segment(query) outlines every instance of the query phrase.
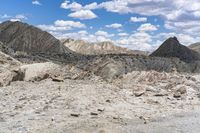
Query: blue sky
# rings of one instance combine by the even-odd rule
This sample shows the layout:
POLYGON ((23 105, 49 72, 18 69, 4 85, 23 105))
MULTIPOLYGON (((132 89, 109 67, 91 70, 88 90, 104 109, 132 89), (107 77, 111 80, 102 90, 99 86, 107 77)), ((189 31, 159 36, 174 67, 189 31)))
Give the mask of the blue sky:
POLYGON ((7 20, 16 21, 22 21, 38 27, 49 32, 58 38, 67 38, 82 39, 89 42, 111 41, 116 45, 120 45, 120 46, 138 50, 146 50, 151 51, 158 47, 164 40, 171 36, 177 36, 181 43, 188 45, 200 41, 198 34, 200 30, 200 0, 192 0, 188 1, 184 0, 111 0, 51 0, 53 1, 45 0, 2 0, 0 6, 0 23, 7 20))

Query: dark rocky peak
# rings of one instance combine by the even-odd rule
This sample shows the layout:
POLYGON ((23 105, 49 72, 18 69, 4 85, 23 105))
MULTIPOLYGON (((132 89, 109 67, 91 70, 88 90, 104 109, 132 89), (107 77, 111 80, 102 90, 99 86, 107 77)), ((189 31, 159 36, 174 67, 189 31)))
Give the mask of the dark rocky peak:
POLYGON ((16 22, 7 21, 0 24, 0 41, 4 44, 9 48, 13 49, 15 51, 20 51, 28 53, 42 53, 46 54, 53 53, 60 53, 58 54, 65 53, 71 53, 71 50, 70 50, 60 43, 60 41, 50 34, 36 27, 18 21, 16 22))
POLYGON ((200 55, 196 52, 192 50, 191 50, 185 46, 181 44, 180 43, 176 37, 172 37, 170 38, 165 41, 164 42, 157 50, 150 55, 151 56, 164 57, 171 58, 169 57, 174 57, 178 58, 183 61, 187 62, 191 62, 195 60, 199 60, 200 59, 200 55))

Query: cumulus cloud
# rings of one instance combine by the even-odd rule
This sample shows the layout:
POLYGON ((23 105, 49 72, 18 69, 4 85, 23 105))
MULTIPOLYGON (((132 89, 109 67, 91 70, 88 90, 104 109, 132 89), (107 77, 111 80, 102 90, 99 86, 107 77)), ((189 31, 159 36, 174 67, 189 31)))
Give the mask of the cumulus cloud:
POLYGON ((121 37, 125 36, 128 36, 130 34, 126 33, 118 33, 118 36, 123 36, 121 37))
MULTIPOLYGON (((113 0, 111 1, 102 2, 102 3, 98 5, 99 8, 103 8, 110 12, 115 12, 120 14, 127 13, 132 13, 147 16, 160 16, 164 20, 166 24, 166 28, 171 30, 171 29, 175 30, 178 29, 182 32, 186 33, 189 31, 195 31, 191 34, 195 34, 194 32, 198 33, 200 30, 199 25, 196 24, 200 21, 200 1, 198 0, 189 0, 191 1, 183 0, 113 0), (184 28, 182 29, 178 26, 179 27, 175 26, 180 24, 182 23, 187 23, 189 29, 184 28), (188 21, 192 21, 192 23, 190 22, 188 21)), ((137 18, 132 18, 133 22, 137 21, 137 18)), ((146 19, 142 20, 145 21, 145 20, 146 19)))
POLYGON ((77 32, 72 32, 64 33, 64 34, 60 32, 49 32, 56 37, 56 38, 61 39, 71 38, 79 40, 79 39, 84 40, 90 42, 99 42, 108 41, 112 41, 111 39, 104 36, 100 36, 92 34, 90 34, 86 31, 81 31, 77 32))
POLYGON ((145 17, 131 17, 130 20, 132 22, 147 22, 147 18, 145 17))
POLYGON ((115 44, 118 44, 120 46, 127 47, 134 50, 150 51, 154 50, 153 49, 153 46, 151 45, 152 41, 152 36, 150 34, 143 32, 139 32, 132 34, 126 37, 119 38, 119 39, 115 41, 115 44))
POLYGON ((54 25, 48 25, 42 24, 44 25, 38 25, 38 29, 39 28, 46 31, 65 31, 73 29, 72 28, 68 26, 63 27, 59 27, 54 25))
POLYGON ((143 24, 136 30, 141 31, 156 31, 157 29, 157 27, 149 23, 144 23, 146 24, 143 24))
POLYGON ((122 27, 122 24, 117 23, 113 23, 115 24, 106 25, 107 28, 112 28, 117 29, 122 27))
POLYGON ((14 16, 9 16, 11 15, 3 14, 5 15, 0 15, 0 19, 5 20, 9 20, 14 22, 17 21, 23 21, 28 19, 25 15, 21 14, 18 14, 14 16))
POLYGON ((113 37, 115 35, 113 34, 109 34, 109 33, 105 31, 100 30, 96 32, 95 35, 97 36, 101 36, 109 38, 109 37, 113 37))
POLYGON ((17 21, 23 21, 28 19, 25 15, 21 14, 19 14, 15 16, 10 18, 10 21, 14 22, 17 21))
POLYGON ((61 31, 66 31, 71 30, 75 28, 86 28, 86 25, 81 23, 82 22, 68 21, 60 20, 56 20, 54 23, 54 25, 48 25, 42 24, 44 25, 39 25, 37 26, 43 30, 48 31, 52 31, 56 32, 61 31))
POLYGON ((80 23, 82 22, 67 21, 62 20, 58 20, 54 22, 55 26, 62 27, 66 27, 69 26, 67 27, 81 28, 86 28, 85 24, 80 23))
POLYGON ((60 7, 66 9, 70 9, 71 11, 86 10, 90 10, 97 9, 98 8, 98 4, 95 2, 89 4, 84 6, 76 2, 69 3, 71 2, 68 0, 67 0, 63 2, 60 7))
POLYGON ((68 16, 73 18, 77 18, 81 20, 84 20, 97 18, 97 15, 95 14, 90 10, 79 10, 81 11, 77 11, 69 14, 68 16))
POLYGON ((33 1, 32 2, 33 5, 39 5, 37 6, 43 5, 37 0, 35 0, 33 1))
POLYGON ((76 11, 82 9, 82 5, 76 2, 69 3, 71 2, 67 0, 65 1, 61 4, 61 8, 68 9, 73 10, 71 11, 76 11))
POLYGON ((89 34, 88 33, 87 31, 83 30, 81 31, 79 31, 78 34, 85 35, 89 34))

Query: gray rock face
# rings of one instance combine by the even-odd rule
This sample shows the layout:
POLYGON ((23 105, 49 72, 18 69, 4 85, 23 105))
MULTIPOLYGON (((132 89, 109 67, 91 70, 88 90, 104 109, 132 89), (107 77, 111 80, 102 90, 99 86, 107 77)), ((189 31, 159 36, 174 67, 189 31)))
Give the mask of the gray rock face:
POLYGON ((180 44, 176 37, 172 37, 174 38, 170 38, 165 41, 155 52, 154 52, 149 56, 164 57, 176 57, 183 61, 187 62, 191 62, 196 60, 200 60, 200 54, 195 51, 191 50, 185 46, 180 44))
POLYGON ((60 53, 58 54, 65 53, 70 53, 71 51, 63 45, 61 44, 59 40, 58 40, 54 37, 48 33, 41 30, 37 28, 21 22, 15 22, 7 21, 5 22, 0 24, 0 41, 3 42, 6 47, 9 48, 13 49, 15 52, 18 51, 24 52, 27 53, 38 53, 53 54, 60 53))

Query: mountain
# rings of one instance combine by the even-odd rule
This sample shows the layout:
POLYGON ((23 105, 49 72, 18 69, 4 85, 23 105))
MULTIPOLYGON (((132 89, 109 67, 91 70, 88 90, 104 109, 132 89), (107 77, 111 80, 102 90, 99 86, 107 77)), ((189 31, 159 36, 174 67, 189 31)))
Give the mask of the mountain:
POLYGON ((6 47, 13 50, 15 52, 19 51, 27 53, 40 53, 49 54, 53 53, 54 54, 59 53, 57 54, 65 53, 69 53, 73 52, 60 43, 60 41, 58 40, 50 34, 35 27, 21 22, 15 22, 7 21, 0 24, 0 40, 5 46, 6 47))
POLYGON ((131 50, 126 48, 118 47, 120 46, 115 46, 113 43, 109 42, 92 43, 89 43, 82 40, 67 39, 63 39, 62 41, 61 39, 62 44, 63 44, 71 50, 76 52, 79 53, 86 55, 91 55, 108 54, 132 54, 137 55, 135 54, 142 55, 146 55, 149 53, 147 52, 139 51, 135 50, 131 50))
POLYGON ((189 48, 200 53, 200 41, 199 43, 195 43, 190 45, 189 48))
POLYGON ((183 61, 186 62, 191 62, 196 60, 200 60, 200 54, 195 51, 194 51, 183 45, 181 45, 176 37, 172 37, 168 39, 157 49, 157 50, 150 55, 150 56, 157 57, 174 57, 178 58, 183 61))

